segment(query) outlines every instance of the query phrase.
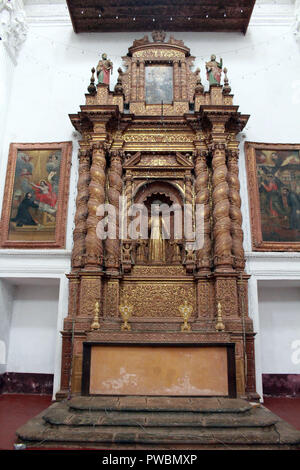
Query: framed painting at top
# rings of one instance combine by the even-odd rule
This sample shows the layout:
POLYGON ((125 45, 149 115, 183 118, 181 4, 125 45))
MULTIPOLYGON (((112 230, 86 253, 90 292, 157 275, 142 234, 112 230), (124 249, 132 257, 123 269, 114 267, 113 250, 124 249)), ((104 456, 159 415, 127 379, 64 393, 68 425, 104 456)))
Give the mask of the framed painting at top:
POLYGON ((245 142, 245 150, 247 167, 248 189, 250 207, 252 238, 252 247, 254 251, 300 251, 300 144, 272 144, 245 142))
POLYGON ((10 147, 3 201, 1 224, 1 248, 64 248, 69 187, 72 146, 72 142, 60 142, 58 143, 12 143, 10 147))

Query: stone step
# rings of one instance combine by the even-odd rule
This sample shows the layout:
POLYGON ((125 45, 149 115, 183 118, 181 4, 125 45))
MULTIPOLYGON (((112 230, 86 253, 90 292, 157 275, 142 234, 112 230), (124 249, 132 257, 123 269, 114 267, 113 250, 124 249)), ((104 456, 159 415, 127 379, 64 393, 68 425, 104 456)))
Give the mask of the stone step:
POLYGON ((294 430, 288 430, 285 422, 282 430, 281 423, 277 423, 274 428, 267 428, 269 431, 253 428, 214 428, 210 430, 206 428, 197 428, 185 427, 181 428, 171 427, 164 428, 156 427, 146 429, 140 426, 132 427, 113 426, 93 427, 89 426, 83 427, 72 427, 66 426, 56 427, 46 426, 41 415, 16 431, 20 441, 35 447, 41 444, 45 446, 72 446, 101 448, 103 445, 107 448, 119 447, 125 445, 129 448, 150 448, 142 446, 150 446, 157 449, 167 445, 174 449, 177 445, 188 446, 187 448, 200 448, 204 446, 218 448, 224 448, 240 446, 263 448, 264 445, 268 448, 284 446, 288 448, 300 447, 300 432, 296 435, 294 430))
POLYGON ((270 413, 266 413, 264 409, 260 408, 256 408, 245 413, 210 413, 198 411, 140 411, 92 410, 76 411, 68 406, 68 403, 59 403, 52 406, 43 416, 46 423, 58 426, 121 426, 166 427, 170 426, 183 427, 189 426, 194 427, 220 428, 221 427, 232 428, 237 426, 242 427, 248 427, 263 428, 274 425, 278 420, 276 416, 270 413))
POLYGON ((262 406, 254 406, 242 400, 236 399, 211 398, 207 399, 195 397, 190 398, 168 397, 79 397, 55 403, 16 431, 19 441, 30 447, 42 447, 126 449, 300 449, 300 432, 262 406))
POLYGON ((168 412, 173 411, 195 411, 203 413, 244 413, 251 410, 251 404, 241 399, 190 397, 169 397, 121 396, 115 397, 113 396, 96 397, 77 397, 73 398, 68 402, 71 410, 78 411, 112 411, 164 411, 168 412))

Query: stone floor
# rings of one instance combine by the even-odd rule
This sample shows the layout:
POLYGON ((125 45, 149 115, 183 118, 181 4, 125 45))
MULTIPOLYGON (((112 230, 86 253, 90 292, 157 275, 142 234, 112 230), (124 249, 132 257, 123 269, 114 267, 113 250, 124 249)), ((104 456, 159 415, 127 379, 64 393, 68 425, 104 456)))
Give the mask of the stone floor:
POLYGON ((17 430, 19 441, 26 444, 28 448, 51 447, 86 448, 127 449, 295 449, 300 449, 300 432, 263 406, 250 404, 244 400, 223 398, 135 397, 77 397, 70 400, 56 403, 17 430))

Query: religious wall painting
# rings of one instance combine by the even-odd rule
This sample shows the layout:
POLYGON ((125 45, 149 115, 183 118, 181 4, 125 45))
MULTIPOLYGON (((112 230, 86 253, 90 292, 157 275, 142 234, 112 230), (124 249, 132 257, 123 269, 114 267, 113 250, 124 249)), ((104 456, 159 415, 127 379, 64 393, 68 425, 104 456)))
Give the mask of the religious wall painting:
POLYGON ((248 184, 251 215, 252 245, 254 251, 300 251, 300 144, 273 144, 251 143, 245 143, 248 177, 248 184))
POLYGON ((169 104, 173 102, 173 67, 168 65, 147 65, 145 68, 145 82, 146 104, 154 104, 167 103, 169 104))
POLYGON ((1 227, 1 247, 14 248, 63 248, 65 244, 65 235, 69 182, 69 177, 72 145, 70 141, 60 143, 24 144, 11 143, 6 178, 4 201, 3 205, 1 227))

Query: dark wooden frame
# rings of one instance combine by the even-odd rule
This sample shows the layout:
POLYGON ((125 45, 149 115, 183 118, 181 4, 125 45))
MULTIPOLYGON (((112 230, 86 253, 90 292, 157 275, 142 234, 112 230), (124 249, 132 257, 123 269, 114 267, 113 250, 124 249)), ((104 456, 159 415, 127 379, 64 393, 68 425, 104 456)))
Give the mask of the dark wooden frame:
POLYGON ((30 249, 47 248, 65 248, 66 226, 67 213, 69 190, 69 185, 72 150, 72 141, 66 142, 44 143, 11 143, 10 145, 5 184, 1 222, 1 239, 0 244, 1 248, 26 248, 30 249), (60 173, 59 189, 58 196, 58 206, 56 218, 55 237, 55 241, 22 241, 8 240, 9 229, 13 191, 14 185, 17 156, 18 150, 30 151, 31 150, 62 150, 60 173))
MULTIPOLYGON (((237 398, 236 385, 236 377, 235 354, 235 343, 206 343, 196 344, 192 342, 190 343, 162 343, 152 342, 150 343, 136 343, 129 345, 133 347, 140 347, 155 346, 160 347, 164 346, 168 347, 172 346, 177 347, 226 347, 227 351, 228 375, 228 395, 225 397, 233 398, 237 398)), ((84 396, 102 396, 100 395, 94 395, 90 394, 90 379, 91 357, 91 348, 94 346, 128 346, 128 344, 119 342, 114 343, 100 342, 83 342, 83 351, 82 374, 82 381, 81 394, 84 396)))
POLYGON ((245 153, 247 172, 248 190, 248 194, 250 210, 250 215, 252 238, 252 251, 300 251, 300 242, 284 242, 264 241, 262 236, 261 219, 259 192, 255 151, 258 150, 273 150, 277 151, 288 150, 300 150, 300 144, 277 144, 265 143, 245 142, 245 153))

